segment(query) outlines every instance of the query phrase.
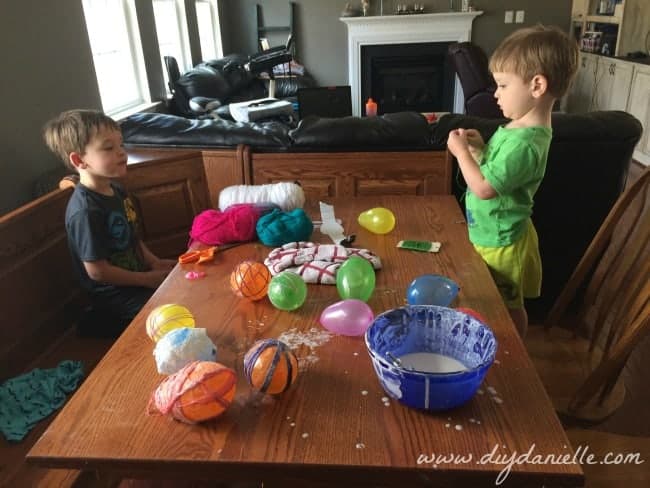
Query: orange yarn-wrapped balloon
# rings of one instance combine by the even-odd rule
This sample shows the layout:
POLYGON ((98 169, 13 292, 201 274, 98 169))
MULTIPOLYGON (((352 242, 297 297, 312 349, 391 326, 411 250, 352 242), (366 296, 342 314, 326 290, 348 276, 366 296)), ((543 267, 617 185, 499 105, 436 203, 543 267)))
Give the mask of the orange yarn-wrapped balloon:
POLYGON ((148 406, 149 413, 171 414, 174 419, 187 423, 192 424, 218 417, 229 407, 234 397, 236 389, 236 376, 235 371, 219 363, 206 361, 194 361, 183 368, 176 373, 165 378, 153 393, 148 406))
POLYGON ((271 279, 271 275, 266 266, 262 263, 251 261, 244 261, 237 266, 231 274, 230 281, 231 288, 238 296, 247 298, 254 301, 262 299, 267 293, 268 289, 268 285, 271 279))
POLYGON ((296 357, 286 344, 276 339, 264 339, 256 342, 246 354, 244 358, 244 373, 250 385, 262 393, 277 394, 286 391, 296 379, 298 372, 298 363, 296 357))

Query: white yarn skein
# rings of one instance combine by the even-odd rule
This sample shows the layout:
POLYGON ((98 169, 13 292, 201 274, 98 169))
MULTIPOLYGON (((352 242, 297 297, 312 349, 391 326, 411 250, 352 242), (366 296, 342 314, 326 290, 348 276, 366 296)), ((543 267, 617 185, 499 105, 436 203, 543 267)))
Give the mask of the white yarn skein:
POLYGON ((304 192, 301 186, 292 182, 279 182, 279 183, 260 185, 236 185, 225 188, 220 192, 219 199, 219 210, 224 211, 229 205, 244 203, 272 203, 277 205, 284 211, 290 211, 294 209, 303 207, 305 202, 304 192))

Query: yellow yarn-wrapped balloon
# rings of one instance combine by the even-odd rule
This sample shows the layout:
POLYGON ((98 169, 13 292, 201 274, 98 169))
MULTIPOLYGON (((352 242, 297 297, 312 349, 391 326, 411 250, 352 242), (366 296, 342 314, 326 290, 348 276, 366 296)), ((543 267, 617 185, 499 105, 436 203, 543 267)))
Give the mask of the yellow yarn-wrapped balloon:
POLYGON ((195 327, 195 320, 191 312, 184 306, 176 304, 165 304, 155 308, 148 316, 146 322, 146 331, 148 336, 156 343, 161 338, 168 332, 174 329, 185 327, 191 328, 195 327))

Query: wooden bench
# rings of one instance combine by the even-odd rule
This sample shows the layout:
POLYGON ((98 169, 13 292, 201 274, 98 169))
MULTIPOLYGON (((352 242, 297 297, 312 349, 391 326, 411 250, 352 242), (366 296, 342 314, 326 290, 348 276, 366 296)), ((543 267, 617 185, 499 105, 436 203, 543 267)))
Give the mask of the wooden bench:
MULTIPOLYGON (((65 359, 82 361, 86 375, 90 372, 109 348, 113 340, 80 338, 75 335, 74 325, 80 316, 85 304, 84 296, 75 276, 68 251, 64 223, 65 209, 72 189, 54 191, 0 218, 0 308, 2 315, 0 330, 0 382, 35 368, 52 368, 65 359)), ((55 486, 62 487, 74 485, 90 475, 73 470, 50 470, 33 467, 24 463, 25 455, 56 414, 54 414, 39 423, 20 443, 10 443, 0 435, 0 486, 55 486)), ((83 486, 92 485, 83 480, 83 486)))

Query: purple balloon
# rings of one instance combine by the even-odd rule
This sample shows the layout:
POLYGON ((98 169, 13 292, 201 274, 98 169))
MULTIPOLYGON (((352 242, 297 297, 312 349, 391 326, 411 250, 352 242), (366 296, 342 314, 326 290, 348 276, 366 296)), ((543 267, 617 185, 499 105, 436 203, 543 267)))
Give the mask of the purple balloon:
POLYGON ((328 331, 338 334, 349 336, 358 336, 363 334, 367 329, 374 319, 374 315, 370 307, 363 301, 356 299, 346 299, 335 303, 327 307, 322 311, 319 321, 328 331))

